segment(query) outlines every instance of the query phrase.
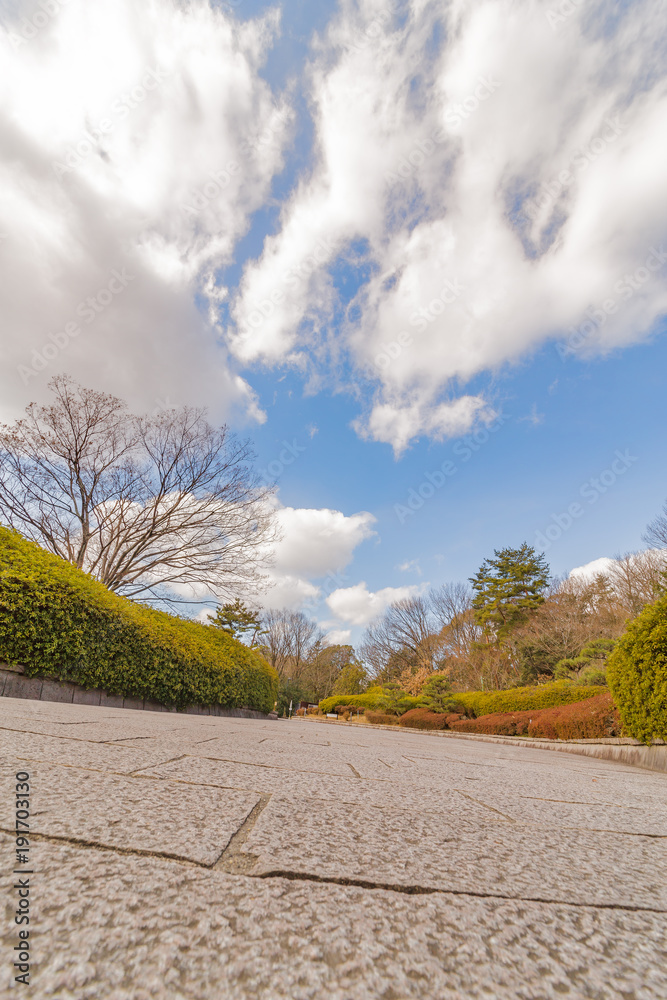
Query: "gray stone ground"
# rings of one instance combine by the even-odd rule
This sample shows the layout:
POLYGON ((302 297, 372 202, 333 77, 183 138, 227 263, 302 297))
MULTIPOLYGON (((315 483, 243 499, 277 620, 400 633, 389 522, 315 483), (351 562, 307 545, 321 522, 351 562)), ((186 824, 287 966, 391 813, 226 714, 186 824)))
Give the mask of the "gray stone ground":
POLYGON ((0 832, 7 873, 12 870, 15 772, 26 769, 31 775, 31 985, 15 985, 9 956, 17 939, 8 873, 0 987, 1 995, 76 1000, 242 1000, 499 999, 657 1000, 667 997, 667 775, 555 752, 337 725, 174 715, 1 698, 0 751, 3 762, 0 832))

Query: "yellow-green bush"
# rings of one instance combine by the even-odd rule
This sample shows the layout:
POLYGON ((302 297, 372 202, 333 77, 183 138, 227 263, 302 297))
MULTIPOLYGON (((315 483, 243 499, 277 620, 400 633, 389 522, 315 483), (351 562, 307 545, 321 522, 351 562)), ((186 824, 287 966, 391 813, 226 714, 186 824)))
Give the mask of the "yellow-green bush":
POLYGON ((632 621, 607 661, 607 680, 626 731, 632 736, 648 744, 654 739, 667 739, 667 593, 653 604, 646 606, 637 618, 632 621))
POLYGON ((273 708, 278 686, 277 674, 261 657, 219 629, 161 612, 114 594, 90 576, 11 531, 0 526, 0 660, 25 666, 27 676, 50 676, 126 697, 149 698, 180 709, 190 704, 248 707, 267 712, 273 708))
MULTIPOLYGON (((451 711, 457 711, 459 705, 466 714, 474 717, 494 713, 546 708, 573 703, 600 693, 599 686, 582 686, 566 680, 541 685, 521 687, 500 691, 452 692, 451 701, 456 705, 451 711)), ((333 696, 320 702, 320 711, 332 713, 337 705, 347 705, 382 711, 390 705, 391 697, 380 687, 375 687, 361 695, 343 695, 333 696)), ((427 699, 422 696, 412 697, 407 695, 398 702, 398 715, 414 708, 427 707, 427 699)))
POLYGON ((577 702, 599 694, 599 686, 583 686, 564 680, 541 685, 529 686, 490 692, 456 692, 452 696, 457 702, 463 705, 467 713, 477 717, 490 714, 547 708, 577 702))
POLYGON ((398 715, 410 709, 421 706, 424 702, 423 698, 406 695, 397 700, 394 695, 387 693, 380 687, 373 687, 363 694, 353 695, 335 695, 322 700, 319 704, 320 710, 324 713, 332 713, 337 706, 352 706, 356 708, 375 709, 382 711, 389 708, 398 715))

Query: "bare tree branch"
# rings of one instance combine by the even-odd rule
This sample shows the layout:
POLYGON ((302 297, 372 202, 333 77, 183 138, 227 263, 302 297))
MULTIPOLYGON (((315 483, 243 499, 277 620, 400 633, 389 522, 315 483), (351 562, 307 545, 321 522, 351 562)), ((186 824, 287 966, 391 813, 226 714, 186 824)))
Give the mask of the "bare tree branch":
POLYGON ((260 484, 251 466, 254 456, 248 443, 235 438, 224 426, 216 430, 208 424, 204 410, 187 407, 162 412, 156 417, 135 417, 120 399, 82 387, 66 376, 57 376, 49 384, 56 399, 49 407, 30 404, 22 421, 0 427, 0 518, 9 525, 100 580, 111 589, 132 596, 156 594, 156 588, 187 588, 195 598, 209 592, 220 598, 255 592, 262 584, 261 569, 267 562, 268 544, 272 538, 272 514, 267 501, 270 490, 260 484))

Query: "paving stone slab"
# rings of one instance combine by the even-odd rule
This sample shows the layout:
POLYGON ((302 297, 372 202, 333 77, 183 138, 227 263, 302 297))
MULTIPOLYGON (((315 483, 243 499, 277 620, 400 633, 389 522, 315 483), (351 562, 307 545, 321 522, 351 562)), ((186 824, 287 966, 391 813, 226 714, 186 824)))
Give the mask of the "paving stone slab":
POLYGON ((274 795, 259 817, 246 843, 245 850, 260 857, 253 874, 290 871, 315 876, 368 880, 381 884, 436 888, 588 904, 648 906, 667 910, 667 841, 648 837, 529 827, 513 823, 489 809, 487 821, 467 812, 437 815, 430 811, 375 809, 362 803, 350 807, 318 801, 312 808, 306 800, 295 801, 274 795))
MULTIPOLYGON (((563 1000, 656 1000, 667 995, 667 962, 663 917, 653 914, 440 895, 412 896, 385 891, 275 879, 268 881, 207 871, 149 857, 127 858, 108 851, 41 843, 39 849, 39 902, 31 928, 35 959, 29 994, 44 1000, 312 1000, 563 1000)), ((6 962, 0 970, 0 993, 19 996, 6 962)), ((5 955, 15 943, 13 926, 7 918, 0 929, 5 955)))
MULTIPOLYGON (((208 865, 215 862, 260 798, 250 792, 180 785, 144 778, 130 778, 67 766, 36 764, 29 768, 31 802, 30 833, 78 840, 126 850, 143 851, 172 855, 208 865)), ((0 825, 5 831, 15 826, 10 795, 5 795, 0 803, 0 825)), ((12 787, 16 771, 22 769, 22 761, 2 768, 4 788, 12 787)))
POLYGON ((72 739, 68 737, 56 737, 10 731, 0 729, 0 755, 9 754, 23 761, 62 764, 94 770, 127 774, 164 763, 173 756, 169 748, 157 744, 154 748, 132 747, 72 739))

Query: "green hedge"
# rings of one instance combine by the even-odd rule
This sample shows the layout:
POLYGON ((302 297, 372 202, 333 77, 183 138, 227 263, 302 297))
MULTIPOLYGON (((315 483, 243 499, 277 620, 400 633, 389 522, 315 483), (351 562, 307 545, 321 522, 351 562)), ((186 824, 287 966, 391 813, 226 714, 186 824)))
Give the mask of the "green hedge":
POLYGON ((27 676, 50 676, 125 697, 149 698, 181 709, 190 704, 248 707, 265 712, 273 710, 278 684, 277 674, 260 656, 218 629, 162 612, 113 594, 95 579, 14 532, 0 526, 0 660, 25 666, 27 676))
POLYGON ((607 679, 626 731, 632 736, 648 744, 654 739, 667 739, 667 594, 653 604, 646 606, 637 618, 632 621, 607 661, 607 679))
POLYGON ((397 701, 390 695, 384 692, 381 687, 374 687, 365 693, 356 695, 335 695, 321 701, 318 706, 323 713, 330 713, 334 711, 335 707, 344 705, 373 710, 384 710, 391 707, 399 714, 424 704, 424 699, 407 695, 397 701))
POLYGON ((506 690, 487 692, 456 692, 451 697, 463 705, 468 713, 476 717, 495 713, 547 708, 577 702, 601 693, 598 686, 581 686, 565 680, 540 685, 520 687, 506 690))
MULTIPOLYGON (((558 681, 547 684, 515 688, 502 691, 484 692, 452 692, 450 700, 465 709, 466 713, 475 717, 493 713, 545 708, 577 702, 600 693, 599 686, 581 686, 568 681, 558 681)), ((387 707, 389 699, 380 687, 371 689, 363 695, 334 696, 322 701, 319 706, 323 712, 332 712, 337 705, 352 705, 369 709, 381 710, 387 707)), ((399 702, 401 713, 413 708, 426 707, 426 698, 406 696, 399 702)))

